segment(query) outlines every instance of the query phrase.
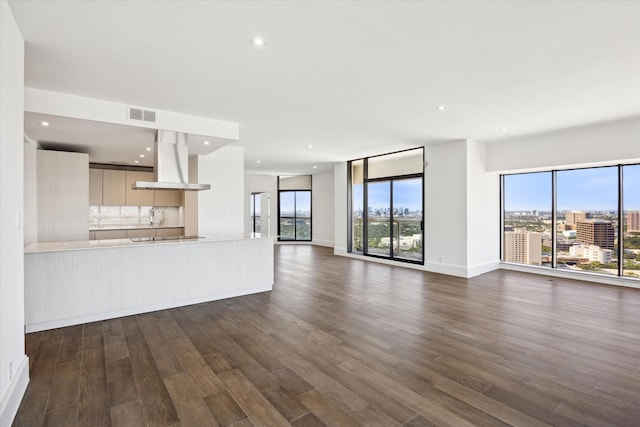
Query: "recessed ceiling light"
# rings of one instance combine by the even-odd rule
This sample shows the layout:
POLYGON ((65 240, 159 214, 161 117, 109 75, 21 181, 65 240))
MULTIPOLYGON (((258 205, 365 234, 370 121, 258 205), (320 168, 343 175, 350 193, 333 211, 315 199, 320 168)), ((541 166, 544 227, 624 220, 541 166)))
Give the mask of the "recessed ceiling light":
POLYGON ((41 121, 40 124, 41 126, 45 126, 45 127, 50 125, 50 123, 45 121, 41 121))
POLYGON ((257 163, 260 164, 261 162, 261 160, 257 160, 257 163))
POLYGON ((252 40, 253 45, 259 47, 264 46, 265 42, 263 38, 259 37, 254 37, 252 40))
POLYGON ((142 158, 143 158, 146 156, 143 154, 138 155, 142 158))
POLYGON ((315 165, 312 167, 315 169, 317 169, 317 166, 315 165))
POLYGON ((507 131, 507 129, 506 128, 502 128, 501 131, 501 132, 506 133, 507 131))
POLYGON ((209 145, 209 141, 207 140, 206 139, 203 143, 205 144, 203 145, 209 145))
POLYGON ((436 110, 440 111, 444 111, 446 109, 445 105, 438 105, 436 108, 436 110))
POLYGON ((308 144, 308 148, 312 148, 314 146, 312 144, 308 144))
POLYGON ((135 160, 134 163, 137 164, 140 162, 137 160, 135 160))
POLYGON ((146 151, 151 151, 152 150, 151 147, 146 147, 146 151))

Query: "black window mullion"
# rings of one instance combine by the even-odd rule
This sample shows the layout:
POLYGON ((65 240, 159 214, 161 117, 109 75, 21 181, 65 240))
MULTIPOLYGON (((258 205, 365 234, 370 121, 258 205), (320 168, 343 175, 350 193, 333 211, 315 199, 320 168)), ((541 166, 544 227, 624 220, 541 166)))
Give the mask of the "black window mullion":
POLYGON ((624 206, 623 171, 623 165, 618 165, 618 242, 617 246, 618 252, 618 276, 624 276, 624 221, 624 206))
POLYGON ((393 209, 394 211, 393 196, 393 188, 394 180, 390 178, 389 182, 390 188, 389 192, 390 198, 389 197, 390 217, 390 236, 391 240, 390 249, 390 254, 389 252, 390 259, 394 259, 394 214, 393 209))
POLYGON ((557 268, 557 247, 556 249, 557 241, 557 193, 556 189, 557 185, 557 171, 553 170, 552 172, 552 198, 551 202, 552 216, 552 227, 551 232, 552 246, 551 244, 552 252, 552 268, 557 268))
POLYGON ((294 201, 293 220, 294 240, 295 241, 297 241, 297 203, 297 190, 293 192, 294 197, 294 201))
POLYGON ((500 233, 499 256, 502 261, 505 261, 504 246, 505 225, 505 220, 504 195, 505 197, 504 188, 505 176, 500 174, 500 233))
POLYGON ((368 158, 364 158, 363 161, 363 222, 362 226, 363 234, 362 238, 363 240, 363 254, 367 255, 369 254, 368 241, 368 158))
POLYGON ((352 161, 347 161, 347 200, 348 218, 350 219, 347 223, 347 236, 350 236, 347 240, 347 252, 350 253, 353 251, 353 184, 352 161))

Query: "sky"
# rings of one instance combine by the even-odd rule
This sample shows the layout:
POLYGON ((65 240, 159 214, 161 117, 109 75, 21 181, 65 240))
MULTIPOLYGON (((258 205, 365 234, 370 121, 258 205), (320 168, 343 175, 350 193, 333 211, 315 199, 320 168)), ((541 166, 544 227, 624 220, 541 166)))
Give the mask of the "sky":
MULTIPOLYGON (((616 210, 618 201, 618 167, 603 167, 597 168, 557 171, 557 207, 559 211, 566 210, 616 210)), ((551 172, 508 175, 505 176, 504 200, 506 211, 528 211, 532 210, 547 211, 551 210, 552 187, 551 182, 551 172)), ((623 189, 624 210, 640 210, 640 165, 623 166, 624 185, 623 189)))
POLYGON ((311 211, 311 205, 310 192, 306 191, 287 191, 280 193, 280 214, 286 216, 293 216, 295 205, 295 211, 299 214, 306 215, 310 215, 311 211))
MULTIPOLYGON (((422 211, 422 180, 419 178, 413 178, 411 179, 395 180, 393 191, 394 193, 393 208, 407 208, 411 211, 422 211)), ((390 188, 389 181, 383 181, 379 182, 370 182, 368 185, 368 205, 375 209, 390 208, 390 188)))

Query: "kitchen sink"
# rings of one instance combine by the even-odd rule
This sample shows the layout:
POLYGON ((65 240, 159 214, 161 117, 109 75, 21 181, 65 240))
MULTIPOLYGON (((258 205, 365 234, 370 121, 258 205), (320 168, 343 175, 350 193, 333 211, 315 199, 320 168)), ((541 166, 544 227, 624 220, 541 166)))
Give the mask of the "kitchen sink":
POLYGON ((165 236, 163 237, 141 237, 129 238, 133 242, 154 242, 168 241, 189 240, 196 240, 204 238, 200 236, 165 236))

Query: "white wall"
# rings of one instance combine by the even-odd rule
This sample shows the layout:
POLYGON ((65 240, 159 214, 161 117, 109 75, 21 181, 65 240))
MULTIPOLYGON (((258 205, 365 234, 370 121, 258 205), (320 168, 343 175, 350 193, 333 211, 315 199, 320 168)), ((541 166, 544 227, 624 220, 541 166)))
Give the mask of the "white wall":
POLYGON ((272 175, 250 174, 245 174, 245 188, 244 192, 245 210, 245 217, 244 221, 245 227, 245 234, 251 233, 250 214, 251 210, 250 201, 250 197, 252 193, 268 193, 270 198, 270 235, 274 236, 277 235, 277 205, 278 201, 277 184, 277 176, 272 175))
POLYGON ((328 172, 315 174, 312 177, 312 234, 313 244, 330 247, 334 247, 334 233, 335 229, 334 222, 335 211, 334 206, 334 170, 328 172))
MULTIPOLYGON (((334 247, 335 226, 334 221, 335 214, 334 201, 334 172, 331 171, 312 175, 312 244, 334 247)), ((271 203, 271 211, 270 215, 271 225, 271 235, 277 235, 277 214, 278 192, 277 176, 254 174, 245 174, 245 233, 250 233, 251 229, 250 222, 250 194, 257 192, 269 192, 271 203)))
POLYGON ((0 100, 0 426, 10 426, 28 383, 28 359, 25 354, 24 341, 24 301, 23 212, 23 157, 24 61, 24 40, 16 24, 6 0, 0 0, 0 100))
POLYGON ((349 216, 347 198, 347 165, 345 161, 334 165, 334 250, 334 254, 343 255, 347 254, 347 224, 349 216))
POLYGON ((38 145, 36 141, 25 138, 24 143, 24 227, 24 246, 37 242, 37 153, 38 145))
MULTIPOLYGON (((497 268, 499 264, 499 174, 486 171, 486 145, 478 142, 463 140, 425 147, 425 158, 428 164, 425 170, 425 194, 424 229, 425 261, 424 266, 395 263, 403 266, 463 277, 470 277, 497 268)), ((346 162, 334 166, 335 180, 335 254, 346 255, 347 241, 347 196, 346 179, 347 171, 346 162)))
POLYGON ((232 147, 226 146, 208 155, 199 157, 198 168, 198 183, 210 184, 212 189, 198 192, 198 233, 203 236, 237 234, 244 234, 245 203, 244 198, 244 149, 240 147, 232 147))
POLYGON ((627 161, 640 161, 640 117, 569 129, 555 132, 503 140, 487 144, 487 170, 492 171, 509 171, 560 168, 564 167, 597 164, 610 164, 627 161))
POLYGON ((467 264, 467 149, 467 141, 460 141, 425 147, 425 158, 428 164, 425 170, 425 203, 424 222, 425 266, 427 270, 448 274, 464 276, 467 264))
POLYGON ((500 257, 499 251, 500 245, 500 207, 499 174, 495 172, 486 172, 487 148, 485 144, 467 140, 467 269, 467 275, 472 276, 496 269, 499 265, 500 257))

